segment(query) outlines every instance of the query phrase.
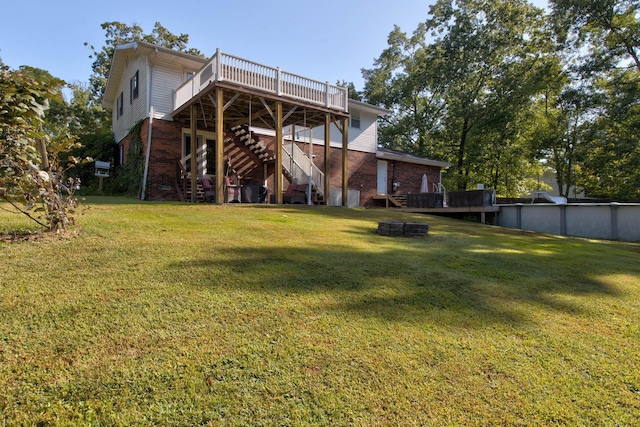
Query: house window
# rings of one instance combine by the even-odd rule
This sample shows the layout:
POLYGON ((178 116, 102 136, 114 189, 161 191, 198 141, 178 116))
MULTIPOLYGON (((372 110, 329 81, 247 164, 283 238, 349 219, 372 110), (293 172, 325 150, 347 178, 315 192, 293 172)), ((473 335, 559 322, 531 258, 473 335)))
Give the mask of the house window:
POLYGON ((358 112, 352 112, 350 116, 350 127, 355 128, 360 128, 360 113, 358 112))
POLYGON ((122 91, 117 99, 117 119, 119 119, 122 115, 123 117, 123 93, 122 91))
POLYGON ((137 99, 139 95, 139 71, 136 71, 134 75, 130 80, 130 104, 132 104, 133 100, 137 99))

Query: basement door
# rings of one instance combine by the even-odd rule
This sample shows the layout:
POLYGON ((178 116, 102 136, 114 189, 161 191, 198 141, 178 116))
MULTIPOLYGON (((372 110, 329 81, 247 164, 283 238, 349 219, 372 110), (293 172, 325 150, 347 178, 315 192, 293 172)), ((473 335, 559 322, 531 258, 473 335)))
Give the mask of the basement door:
MULTIPOLYGON (((212 133, 204 132, 198 134, 197 141, 197 167, 198 179, 206 175, 215 175, 215 169, 216 165, 215 156, 215 138, 212 133)), ((183 133, 182 161, 188 173, 190 172, 191 158, 191 138, 190 133, 183 133)))
POLYGON ((384 160, 378 160, 377 165, 377 194, 387 194, 388 178, 387 180, 388 162, 384 160))

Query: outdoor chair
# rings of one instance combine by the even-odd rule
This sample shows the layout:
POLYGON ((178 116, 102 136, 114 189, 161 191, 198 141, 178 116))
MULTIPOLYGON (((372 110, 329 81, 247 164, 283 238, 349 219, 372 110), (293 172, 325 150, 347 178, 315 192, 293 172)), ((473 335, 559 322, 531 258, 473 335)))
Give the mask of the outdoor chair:
POLYGON ((242 186, 240 185, 232 184, 230 178, 227 176, 225 176, 226 184, 226 203, 241 203, 241 198, 242 186))
POLYGON ((283 196, 283 203, 288 204, 306 204, 307 200, 307 192, 308 186, 305 184, 290 184, 287 189, 283 196))
POLYGON ((212 185, 210 181, 206 178, 202 178, 204 179, 201 179, 201 184, 203 188, 203 192, 204 192, 203 198, 205 202, 214 202, 215 200, 215 190, 212 185))

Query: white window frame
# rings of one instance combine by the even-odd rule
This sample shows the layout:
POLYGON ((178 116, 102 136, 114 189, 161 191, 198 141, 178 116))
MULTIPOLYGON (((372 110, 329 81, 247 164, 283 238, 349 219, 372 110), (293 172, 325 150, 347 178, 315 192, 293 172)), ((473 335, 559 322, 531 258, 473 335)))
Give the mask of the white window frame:
MULTIPOLYGON (((198 175, 208 175, 207 158, 206 154, 207 146, 207 140, 213 140, 217 142, 216 135, 214 132, 202 131, 197 131, 198 142, 196 148, 199 160, 198 167, 198 175)), ((181 160, 185 163, 184 166, 187 167, 185 160, 187 156, 186 151, 186 136, 191 137, 191 133, 190 129, 182 128, 181 147, 181 160)), ((188 168, 187 173, 190 172, 190 168, 188 168)))
POLYGON ((350 118, 349 123, 350 121, 350 127, 360 129, 361 127, 361 119, 360 112, 358 111, 354 111, 350 113, 350 118))
POLYGON ((118 119, 124 115, 123 96, 123 92, 121 91, 117 99, 117 104, 116 113, 117 119, 118 119))

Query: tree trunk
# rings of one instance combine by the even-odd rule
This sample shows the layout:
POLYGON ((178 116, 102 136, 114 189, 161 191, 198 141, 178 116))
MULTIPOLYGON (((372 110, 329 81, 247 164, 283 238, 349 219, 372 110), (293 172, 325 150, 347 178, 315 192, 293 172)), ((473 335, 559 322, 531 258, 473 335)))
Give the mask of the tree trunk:
POLYGON ((457 166, 458 170, 458 180, 457 185, 459 190, 466 190, 466 178, 464 174, 464 167, 465 148, 468 131, 469 131, 468 126, 469 119, 466 116, 463 121, 463 124, 459 143, 458 152, 457 166))

